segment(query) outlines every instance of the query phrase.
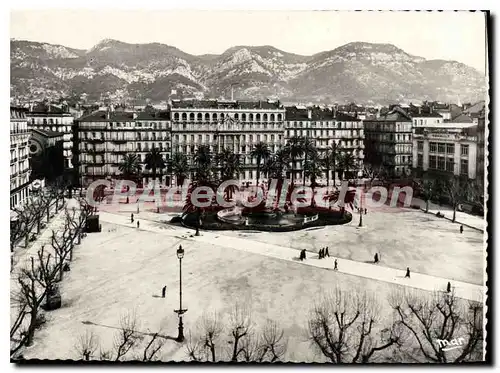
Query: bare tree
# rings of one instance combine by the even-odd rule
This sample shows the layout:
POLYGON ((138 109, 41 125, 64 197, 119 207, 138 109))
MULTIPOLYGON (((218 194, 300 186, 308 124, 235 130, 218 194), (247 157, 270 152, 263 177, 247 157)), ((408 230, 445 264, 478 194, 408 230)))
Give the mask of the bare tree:
POLYGON ((92 332, 87 330, 84 335, 80 335, 75 345, 75 349, 76 349, 80 357, 86 361, 88 361, 93 357, 97 350, 100 345, 98 337, 92 332))
POLYGON ((160 332, 155 332, 151 337, 151 338, 143 350, 142 360, 145 361, 153 361, 157 359, 157 355, 160 351, 164 345, 166 340, 165 339, 161 337, 160 332))
POLYGON ((51 245, 55 253, 57 260, 57 267, 59 272, 59 276, 58 281, 62 281, 63 277, 64 267, 64 262, 69 252, 71 252, 73 244, 73 233, 70 224, 67 219, 62 230, 58 232, 52 231, 51 241, 51 245))
POLYGON ((197 326, 198 337, 194 337, 189 333, 186 349, 188 357, 194 361, 207 361, 216 362, 220 361, 273 362, 278 361, 284 357, 287 347, 287 343, 282 329, 274 322, 268 321, 259 332, 255 332, 255 326, 251 319, 249 308, 236 305, 231 310, 228 323, 224 324, 220 315, 216 312, 204 314, 197 326))
MULTIPOLYGON (((418 346, 417 351, 419 356, 415 357, 421 361, 439 363, 471 361, 481 360, 482 355, 483 333, 483 308, 480 303, 463 301, 456 297, 454 293, 435 292, 430 297, 414 291, 406 290, 394 291, 390 296, 389 301, 397 316, 400 324, 408 331, 414 345, 418 346), (451 350, 444 348, 459 341, 460 348, 451 350)), ((415 352, 411 353, 415 356, 415 352)))
POLYGON ((370 189, 373 185, 373 181, 376 179, 384 178, 386 174, 386 170, 382 164, 376 165, 366 164, 364 167, 364 172, 369 179, 369 181, 370 189))
MULTIPOLYGON (((35 259, 32 257, 28 266, 20 271, 17 283, 19 288, 13 292, 12 296, 11 296, 13 303, 17 303, 21 309, 21 313, 25 312, 30 317, 26 330, 21 330, 22 320, 17 322, 19 324, 17 328, 20 332, 20 336, 19 343, 14 347, 11 346, 11 355, 15 354, 23 345, 30 346, 32 343, 35 330, 39 326, 42 319, 39 313, 40 307, 43 301, 45 294, 45 289, 39 286, 40 282, 40 273, 39 268, 35 267, 35 259)), ((25 315, 21 316, 23 320, 25 315)))
POLYGON ((472 185, 470 181, 462 177, 455 176, 443 182, 443 187, 445 192, 449 198, 453 208, 453 215, 452 222, 455 222, 456 218, 456 211, 460 203, 464 201, 468 201, 473 193, 472 190, 473 190, 472 185))
POLYGON ((137 321, 135 312, 127 312, 121 316, 120 321, 120 329, 119 333, 115 336, 114 341, 114 351, 116 355, 114 361, 118 361, 122 358, 137 344, 140 339, 136 331, 137 327, 137 321))
POLYGON ((379 327, 379 306, 374 297, 370 296, 365 292, 346 292, 337 287, 334 292, 325 296, 312 308, 308 322, 308 335, 313 347, 333 363, 365 363, 371 361, 379 353, 394 345, 399 344, 401 339, 400 330, 392 327, 386 329, 386 335, 380 337, 380 343, 376 343, 378 335, 375 331, 375 327, 379 327))

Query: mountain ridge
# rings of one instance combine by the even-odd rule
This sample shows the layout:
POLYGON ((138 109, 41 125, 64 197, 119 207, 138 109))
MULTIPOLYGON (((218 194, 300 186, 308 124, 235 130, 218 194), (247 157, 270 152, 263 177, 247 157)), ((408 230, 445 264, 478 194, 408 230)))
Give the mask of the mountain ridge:
POLYGON ((173 90, 177 92, 174 98, 191 97, 227 97, 232 86, 236 98, 255 99, 276 96, 287 100, 320 102, 347 101, 383 103, 405 100, 426 100, 455 101, 459 96, 462 101, 482 99, 486 92, 485 78, 479 71, 458 61, 430 60, 409 54, 400 48, 391 44, 379 44, 363 42, 351 42, 331 50, 307 56, 286 52, 270 45, 258 46, 239 45, 227 49, 221 54, 192 55, 170 45, 159 43, 132 44, 113 39, 104 39, 86 51, 54 44, 11 39, 11 96, 25 100, 66 96, 79 96, 85 93, 89 100, 100 100, 123 101, 148 98, 154 101, 166 101, 173 90))

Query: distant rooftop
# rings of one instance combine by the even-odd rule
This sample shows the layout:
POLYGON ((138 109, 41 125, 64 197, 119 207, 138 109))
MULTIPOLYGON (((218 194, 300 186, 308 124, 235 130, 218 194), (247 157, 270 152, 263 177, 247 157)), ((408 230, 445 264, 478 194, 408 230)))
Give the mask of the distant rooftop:
POLYGON ((219 100, 172 100, 172 108, 176 109, 181 108, 189 109, 193 108, 202 109, 278 109, 284 106, 278 101, 271 100, 265 101, 241 101, 219 100))
POLYGON ((336 112, 334 117, 334 111, 331 109, 317 107, 313 107, 307 108, 304 106, 291 106, 286 108, 285 119, 288 121, 292 120, 295 121, 323 121, 321 120, 327 121, 331 120, 342 121, 360 121, 360 119, 354 117, 349 115, 342 112, 336 112), (308 115, 309 109, 311 112, 311 118, 309 119, 308 115))
POLYGON ((31 129, 32 132, 36 132, 45 137, 51 138, 58 137, 62 137, 64 133, 60 132, 52 131, 48 130, 36 129, 31 129))

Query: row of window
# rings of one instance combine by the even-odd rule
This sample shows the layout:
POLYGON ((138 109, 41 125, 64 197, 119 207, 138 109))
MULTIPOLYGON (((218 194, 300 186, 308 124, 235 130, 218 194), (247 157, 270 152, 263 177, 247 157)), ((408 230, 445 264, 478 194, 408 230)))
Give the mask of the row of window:
POLYGON ((229 116, 233 119, 239 121, 260 121, 262 117, 262 121, 268 121, 274 122, 275 120, 279 121, 283 120, 283 114, 270 114, 268 117, 268 114, 263 114, 261 117, 261 114, 241 114, 236 113, 231 116, 225 113, 212 113, 211 116, 209 112, 204 115, 201 113, 195 114, 190 112, 189 117, 186 112, 181 114, 177 113, 173 113, 173 118, 175 121, 184 120, 184 121, 189 119, 191 121, 197 120, 198 121, 208 121, 212 120, 214 122, 222 120, 227 116, 229 116))
MULTIPOLYGON (((429 155, 429 163, 428 168, 437 170, 450 172, 454 172, 454 167, 455 165, 454 158, 446 156, 441 156, 429 155)), ((463 175, 468 175, 468 169, 469 163, 467 159, 460 159, 460 167, 459 172, 463 175)), ((423 155, 418 153, 417 164, 418 167, 423 167, 423 155)))
POLYGON ((285 127, 292 128, 296 128, 300 129, 305 127, 310 128, 323 128, 344 129, 363 129, 363 122, 336 122, 332 121, 324 122, 303 122, 291 121, 286 123, 285 127))
POLYGON ((290 137, 298 136, 317 137, 335 137, 339 138, 344 137, 363 137, 363 130, 358 131, 356 130, 341 131, 329 130, 287 130, 287 136, 290 137))
MULTIPOLYGON (((451 154, 455 154, 455 144, 443 143, 429 142, 429 153, 451 154)), ((460 147, 460 152, 461 156, 468 156, 469 152, 469 145, 462 144, 460 147)), ((417 141, 417 151, 423 151, 423 141, 417 141)))

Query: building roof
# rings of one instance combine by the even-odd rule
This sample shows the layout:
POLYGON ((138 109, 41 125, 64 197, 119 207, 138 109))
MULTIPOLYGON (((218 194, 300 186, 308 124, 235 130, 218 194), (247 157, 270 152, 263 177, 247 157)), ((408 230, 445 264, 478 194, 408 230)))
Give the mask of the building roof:
POLYGON ((344 113, 340 112, 336 112, 335 117, 332 109, 323 109, 319 107, 315 107, 305 108, 302 106, 291 106, 285 108, 285 120, 290 121, 290 120, 297 121, 330 121, 334 120, 339 121, 360 121, 360 119, 356 118, 344 113), (311 118, 309 119, 308 115, 309 109, 311 112, 311 118))
POLYGON ((146 110, 148 111, 143 111, 138 113, 136 120, 170 120, 170 111, 154 111, 146 110))
POLYGON ((372 120, 370 121, 391 122, 410 122, 411 118, 403 111, 400 109, 396 108, 379 117, 372 120))
POLYGON ((172 108, 177 109, 181 108, 188 109, 196 108, 201 109, 278 109, 283 107, 279 101, 233 101, 211 100, 172 100, 172 108))
POLYGON ((65 110, 61 107, 50 104, 40 103, 39 103, 30 108, 29 114, 32 115, 32 114, 39 115, 41 114, 46 115, 58 115, 69 114, 69 112, 65 110))
POLYGON ((465 110, 463 111, 466 113, 472 114, 475 113, 479 113, 484 110, 485 106, 485 101, 480 101, 465 110))
POLYGON ((450 120, 449 121, 449 122, 458 123, 473 123, 473 120, 469 116, 462 113, 457 116, 456 116, 450 120))
POLYGON ((83 122, 129 122, 139 120, 170 120, 170 112, 166 111, 153 111, 131 112, 117 111, 109 112, 109 119, 107 116, 108 112, 103 110, 98 110, 77 120, 83 122), (134 119, 134 114, 138 115, 134 119))
POLYGON ((10 118, 13 119, 24 119, 26 118, 26 114, 28 111, 27 109, 20 107, 11 106, 10 109, 10 118))
POLYGON ((442 117, 439 113, 435 112, 423 112, 419 113, 412 113, 412 117, 419 118, 423 117, 432 118, 442 118, 442 117))
POLYGON ((35 132, 41 135, 42 136, 50 138, 59 137, 63 137, 63 133, 61 132, 47 130, 37 129, 31 129, 31 131, 35 132))

